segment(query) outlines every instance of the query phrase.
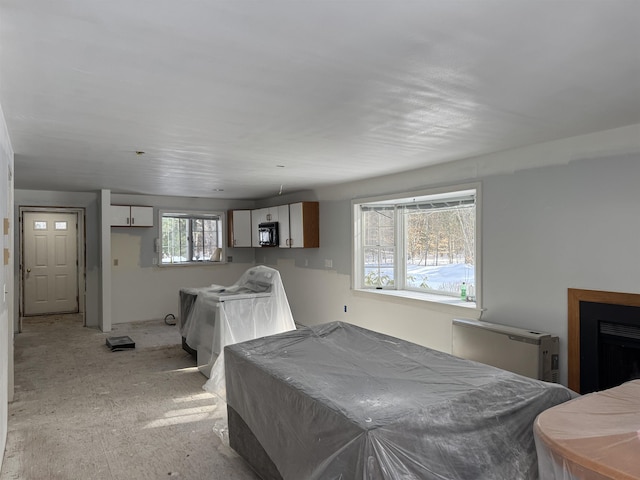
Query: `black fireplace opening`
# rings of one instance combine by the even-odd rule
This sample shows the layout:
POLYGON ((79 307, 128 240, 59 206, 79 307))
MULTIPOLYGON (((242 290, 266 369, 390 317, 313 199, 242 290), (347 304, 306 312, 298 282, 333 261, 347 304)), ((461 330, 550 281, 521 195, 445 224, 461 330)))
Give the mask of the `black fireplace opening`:
POLYGON ((617 386, 630 380, 640 378, 640 307, 580 301, 580 390, 582 394, 603 390, 617 386))

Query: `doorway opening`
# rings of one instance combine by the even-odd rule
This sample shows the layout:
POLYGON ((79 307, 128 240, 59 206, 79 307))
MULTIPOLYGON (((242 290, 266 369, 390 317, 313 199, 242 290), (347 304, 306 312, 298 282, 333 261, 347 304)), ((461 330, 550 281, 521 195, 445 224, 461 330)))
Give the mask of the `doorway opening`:
POLYGON ((85 208, 57 207, 20 207, 20 253, 19 278, 20 310, 18 332, 22 332, 24 317, 78 314, 82 325, 86 325, 85 309, 85 208))

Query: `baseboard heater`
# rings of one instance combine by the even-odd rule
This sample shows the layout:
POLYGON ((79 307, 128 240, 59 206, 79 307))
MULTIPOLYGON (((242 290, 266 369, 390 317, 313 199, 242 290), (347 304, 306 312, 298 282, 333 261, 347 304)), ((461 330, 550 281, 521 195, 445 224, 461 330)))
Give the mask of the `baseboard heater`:
POLYGON ((454 319, 452 331, 452 353, 456 356, 490 365, 532 378, 550 382, 559 383, 559 338, 550 334, 481 321, 465 319, 454 319))

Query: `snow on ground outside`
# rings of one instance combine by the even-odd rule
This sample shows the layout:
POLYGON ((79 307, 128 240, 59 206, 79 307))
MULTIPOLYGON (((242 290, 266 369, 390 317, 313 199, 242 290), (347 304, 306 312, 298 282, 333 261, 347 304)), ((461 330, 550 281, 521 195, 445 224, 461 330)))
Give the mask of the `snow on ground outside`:
MULTIPOLYGON (((457 263, 434 266, 429 266, 409 264, 407 270, 408 277, 412 278, 411 286, 419 287, 424 281, 430 289, 439 290, 446 290, 457 293, 460 289, 460 285, 464 282, 468 285, 475 285, 475 270, 473 265, 457 263)), ((381 269, 381 276, 393 277, 393 268, 382 268, 381 269)))

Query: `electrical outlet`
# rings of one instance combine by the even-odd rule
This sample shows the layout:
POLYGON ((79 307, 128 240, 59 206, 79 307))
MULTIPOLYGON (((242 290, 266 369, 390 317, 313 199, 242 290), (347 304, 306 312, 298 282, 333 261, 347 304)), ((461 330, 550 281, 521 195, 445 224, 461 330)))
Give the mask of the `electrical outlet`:
POLYGON ((332 266, 332 260, 330 259, 325 259, 325 268, 332 268, 333 264, 332 266))

